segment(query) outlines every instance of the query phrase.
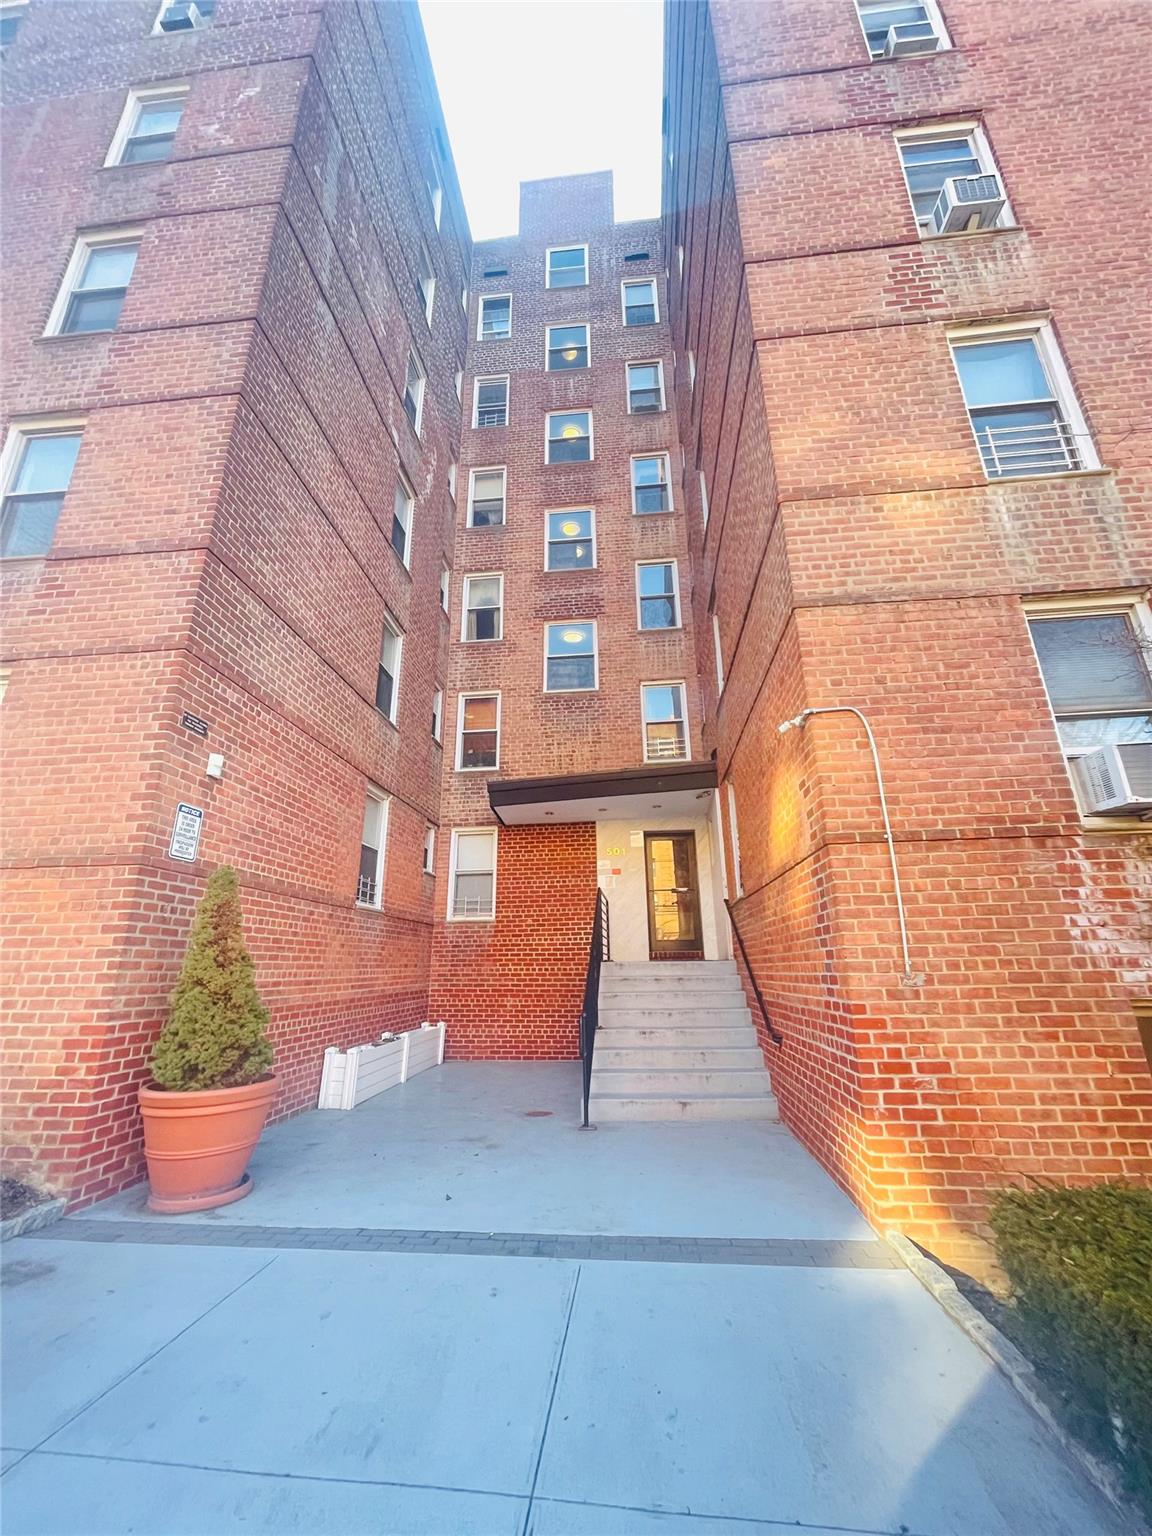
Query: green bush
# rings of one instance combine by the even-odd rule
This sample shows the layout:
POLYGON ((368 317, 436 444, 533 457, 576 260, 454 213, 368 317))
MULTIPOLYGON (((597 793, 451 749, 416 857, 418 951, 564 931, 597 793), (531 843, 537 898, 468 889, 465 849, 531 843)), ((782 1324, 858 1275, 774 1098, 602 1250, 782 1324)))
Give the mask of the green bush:
POLYGON ((234 869, 223 867, 211 874, 195 917, 181 973, 171 999, 169 1014, 153 1053, 151 1067, 155 1085, 175 1092, 247 1085, 269 1072, 274 1054, 266 1033, 268 1014, 258 998, 252 961, 243 941, 238 883, 234 869))
POLYGON ((1152 1189, 1114 1183, 1082 1188, 1038 1186, 1001 1192, 992 1205, 991 1219, 1001 1263, 1015 1291, 1020 1326, 1038 1364, 1057 1377, 1075 1428, 1093 1448, 1110 1455, 1120 1464, 1130 1490, 1152 1511, 1152 1189))

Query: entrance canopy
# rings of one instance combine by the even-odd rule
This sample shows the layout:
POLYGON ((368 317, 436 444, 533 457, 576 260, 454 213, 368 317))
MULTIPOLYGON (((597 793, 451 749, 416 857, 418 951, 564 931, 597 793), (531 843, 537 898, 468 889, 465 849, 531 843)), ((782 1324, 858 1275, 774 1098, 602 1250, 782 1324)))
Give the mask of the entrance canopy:
POLYGON ((677 815, 698 817, 707 813, 707 804, 718 782, 714 762, 652 764, 639 769, 545 778, 491 780, 488 785, 490 806, 502 825, 517 825, 635 819, 652 815, 659 817, 677 815))

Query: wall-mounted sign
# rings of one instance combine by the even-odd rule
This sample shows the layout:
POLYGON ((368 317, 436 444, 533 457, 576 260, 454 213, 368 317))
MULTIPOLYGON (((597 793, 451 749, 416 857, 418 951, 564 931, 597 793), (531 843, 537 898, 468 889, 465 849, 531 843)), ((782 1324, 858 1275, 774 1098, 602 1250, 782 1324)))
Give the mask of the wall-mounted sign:
POLYGON ((182 728, 190 731, 200 737, 206 737, 208 733, 208 723, 203 719, 188 712, 183 712, 180 722, 182 728))
POLYGON ((624 855, 625 851, 624 847, 613 846, 608 848, 604 851, 609 858, 620 857, 624 855))
POLYGON ((178 806, 169 846, 169 856, 187 862, 194 862, 197 858, 204 813, 203 809, 181 802, 178 806))

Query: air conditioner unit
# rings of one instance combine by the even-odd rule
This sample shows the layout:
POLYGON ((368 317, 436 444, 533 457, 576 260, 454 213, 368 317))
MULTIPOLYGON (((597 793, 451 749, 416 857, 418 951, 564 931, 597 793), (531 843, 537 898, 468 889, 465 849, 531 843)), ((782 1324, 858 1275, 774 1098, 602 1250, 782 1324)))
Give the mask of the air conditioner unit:
POLYGON ((973 176, 948 178, 944 182, 932 215, 936 231, 941 234, 985 229, 994 225, 1003 209, 1005 201, 998 176, 993 173, 973 176))
POLYGON ((194 0, 176 0, 164 10, 159 23, 161 31, 172 32, 195 29, 206 25, 206 20, 194 0))
POLYGON ((882 52, 883 57, 891 58, 936 52, 939 47, 939 39, 931 21, 897 23, 889 28, 882 52))
POLYGON ((1152 813, 1152 741, 1099 747, 1076 758, 1074 766, 1081 785, 1085 813, 1090 814, 1131 814, 1152 813))

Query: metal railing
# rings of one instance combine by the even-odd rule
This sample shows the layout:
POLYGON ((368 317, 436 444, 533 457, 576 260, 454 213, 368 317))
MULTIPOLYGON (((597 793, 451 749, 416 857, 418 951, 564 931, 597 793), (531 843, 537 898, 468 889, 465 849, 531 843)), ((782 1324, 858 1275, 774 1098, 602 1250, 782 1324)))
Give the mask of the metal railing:
POLYGON ((991 478, 1082 469, 1083 465, 1070 425, 1059 416, 1047 423, 1036 423, 1013 427, 1009 426, 982 425, 976 416, 975 421, 977 441, 983 457, 986 471, 991 478))
POLYGON ((582 1073, 582 1128, 589 1127, 589 1103, 594 1046, 598 1025, 600 980, 602 963, 610 958, 610 928, 608 900, 603 891, 598 888, 589 949, 589 956, 579 1026, 582 1073))
POLYGON ((773 1024, 765 1001, 758 985, 744 941, 739 929, 731 902, 725 897, 724 902, 732 929, 750 982, 761 1011, 766 1031, 773 1042, 777 1045, 784 1045, 784 1038, 773 1024))

